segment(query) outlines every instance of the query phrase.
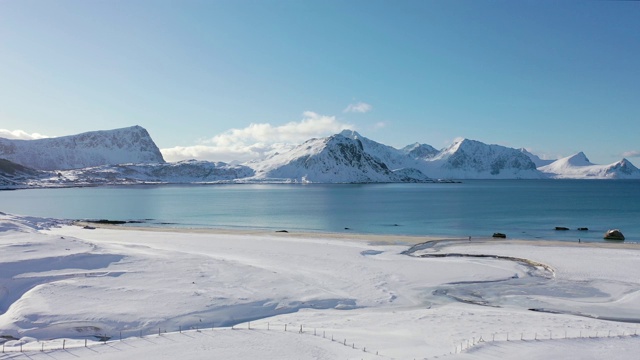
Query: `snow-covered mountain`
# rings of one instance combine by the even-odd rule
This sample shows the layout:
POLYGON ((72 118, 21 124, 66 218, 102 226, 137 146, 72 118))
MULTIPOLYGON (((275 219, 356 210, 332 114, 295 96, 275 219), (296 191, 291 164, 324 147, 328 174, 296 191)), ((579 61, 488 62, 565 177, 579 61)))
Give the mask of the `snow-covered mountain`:
MULTIPOLYGON (((254 163, 246 163, 256 171, 256 175, 252 180, 299 182, 340 183, 398 182, 429 181, 428 177, 416 169, 400 169, 393 171, 378 157, 373 155, 365 150, 364 141, 360 139, 357 134, 349 134, 357 139, 338 134, 325 138, 309 140, 287 152, 275 155, 265 160, 254 163)), ((376 155, 388 155, 383 151, 377 151, 376 155)))
POLYGON ((400 150, 409 156, 414 159, 428 160, 432 158, 440 152, 433 147, 427 144, 421 144, 416 142, 416 143, 408 145, 400 150))
POLYGON ((394 170, 409 168, 421 168, 422 166, 418 161, 402 151, 387 145, 382 144, 367 138, 359 134, 358 132, 350 130, 344 130, 339 134, 348 138, 360 141, 365 152, 383 162, 389 169, 394 170))
POLYGON ((33 140, 17 140, 0 138, 0 157, 21 165, 40 170, 57 170, 76 169, 96 166, 129 163, 164 163, 164 160, 158 148, 146 130, 139 126, 112 130, 88 132, 76 135, 33 140))
POLYGON ((254 171, 246 166, 216 162, 189 160, 172 163, 127 164, 109 165, 70 170, 44 171, 29 169, 5 160, 0 160, 0 189, 32 187, 59 187, 122 184, 174 184, 197 183, 228 183, 255 175, 254 171), (18 170, 11 173, 14 168, 18 170))
POLYGON ((24 184, 28 182, 29 180, 39 176, 39 171, 17 164, 5 159, 0 159, 0 186, 5 187, 14 186, 24 184))
POLYGON ((538 156, 530 152, 524 148, 520 148, 521 152, 526 155, 533 161, 537 168, 548 165, 554 162, 556 160, 552 160, 542 159, 538 156))
POLYGON ((582 151, 574 155, 559 159, 548 165, 539 167, 538 169, 552 178, 591 179, 640 179, 640 170, 629 161, 627 159, 623 159, 615 163, 606 165, 598 165, 591 163, 582 151))
POLYGON ((640 171, 626 159, 607 165, 593 165, 582 152, 550 163, 523 149, 516 149, 464 139, 440 151, 428 145, 415 143, 400 150, 371 140, 354 131, 346 130, 330 137, 309 140, 302 144, 272 155, 266 159, 252 161, 242 165, 192 160, 173 163, 165 163, 157 147, 145 129, 135 126, 130 128, 92 132, 65 137, 27 141, 0 139, 0 188, 9 188, 100 185, 107 184, 184 183, 309 182, 324 183, 415 182, 430 182, 434 179, 522 179, 559 178, 640 179, 640 171))
POLYGON ((542 173, 537 170, 535 165, 529 157, 518 150, 498 145, 488 145, 475 140, 463 139, 444 149, 436 155, 426 161, 428 166, 425 173, 432 177, 460 179, 536 179, 545 177, 542 173))

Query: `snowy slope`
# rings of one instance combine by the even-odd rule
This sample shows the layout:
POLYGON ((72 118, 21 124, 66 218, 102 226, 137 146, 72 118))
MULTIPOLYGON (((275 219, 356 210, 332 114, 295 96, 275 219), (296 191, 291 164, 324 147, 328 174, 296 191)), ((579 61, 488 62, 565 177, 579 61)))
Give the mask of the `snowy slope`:
POLYGON ((560 159, 548 165, 538 168, 550 177, 555 178, 590 179, 640 179, 640 170, 629 161, 627 159, 623 159, 615 163, 606 165, 598 165, 591 163, 583 152, 560 159))
POLYGON ((638 316, 640 308, 640 250, 633 244, 591 244, 482 240, 437 242, 416 247, 408 256, 409 243, 423 242, 425 238, 352 237, 321 234, 253 233, 188 230, 83 229, 79 226, 56 227, 55 220, 18 217, 0 213, 0 342, 6 350, 2 359, 280 359, 531 359, 634 359, 640 350, 638 316), (111 336, 110 342, 98 344, 97 336, 111 336), (551 312, 528 310, 545 308, 551 312))
POLYGON ((524 154, 526 155, 533 161, 537 168, 543 166, 548 165, 554 162, 556 160, 552 160, 542 159, 538 156, 528 151, 524 148, 521 148, 520 151, 524 154))
POLYGON ((19 185, 27 182, 31 179, 35 177, 39 176, 39 171, 20 165, 4 159, 0 159, 0 189, 7 187, 19 185))
POLYGON ((216 162, 188 160, 175 163, 129 164, 110 165, 74 170, 60 171, 52 181, 59 181, 62 185, 72 183, 81 185, 86 184, 158 183, 193 183, 216 182, 227 182, 235 179, 253 176, 253 171, 249 168, 239 165, 230 165, 223 162, 216 162))
POLYGON ((536 170, 536 166, 529 157, 518 150, 498 145, 489 145, 474 140, 464 139, 455 143, 427 161, 428 166, 427 175, 434 177, 460 179, 488 179, 492 178, 507 179, 515 179, 520 178, 535 179, 545 177, 542 173, 536 170))
POLYGON ((253 169, 240 165, 232 165, 221 162, 216 162, 189 160, 173 163, 130 164, 108 165, 71 170, 49 171, 38 171, 29 169, 28 173, 18 173, 12 176, 3 173, 2 164, 4 160, 0 160, 0 189, 11 189, 28 187, 63 187, 76 186, 161 183, 165 184, 206 183, 226 183, 254 175, 253 169))
MULTIPOLYGON (((284 181, 301 182, 336 183, 398 182, 411 181, 424 181, 428 178, 418 170, 408 171, 400 169, 396 172, 392 171, 380 158, 371 154, 365 150, 363 143, 360 139, 354 139, 337 134, 330 137, 310 140, 285 153, 275 155, 263 161, 246 164, 256 170, 256 175, 252 180, 284 181)), ((382 151, 375 154, 380 155, 382 151)))
POLYGON ((13 140, 0 138, 0 157, 22 165, 41 170, 56 170, 75 169, 96 166, 126 163, 164 163, 163 157, 147 131, 138 125, 132 127, 112 130, 88 132, 76 135, 34 140, 13 140))
POLYGON ((408 155, 412 158, 417 159, 427 160, 433 157, 439 153, 439 151, 433 147, 427 144, 421 144, 416 142, 416 143, 407 146, 401 149, 402 152, 408 155))

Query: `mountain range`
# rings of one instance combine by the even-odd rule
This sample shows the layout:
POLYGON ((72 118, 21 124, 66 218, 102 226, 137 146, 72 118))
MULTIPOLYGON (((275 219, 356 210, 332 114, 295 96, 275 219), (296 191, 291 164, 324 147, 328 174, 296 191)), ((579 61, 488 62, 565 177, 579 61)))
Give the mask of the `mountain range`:
POLYGON ((640 179, 640 171, 627 158, 608 165, 593 165, 582 152, 559 160, 544 160, 526 150, 486 144, 479 141, 464 139, 440 150, 426 144, 415 143, 399 149, 376 142, 350 130, 324 138, 311 139, 284 152, 240 164, 192 160, 167 163, 147 131, 139 125, 127 128, 89 132, 83 134, 36 140, 13 140, 0 138, 0 188, 8 188, 104 185, 112 184, 169 183, 361 183, 424 182, 478 179, 640 179))

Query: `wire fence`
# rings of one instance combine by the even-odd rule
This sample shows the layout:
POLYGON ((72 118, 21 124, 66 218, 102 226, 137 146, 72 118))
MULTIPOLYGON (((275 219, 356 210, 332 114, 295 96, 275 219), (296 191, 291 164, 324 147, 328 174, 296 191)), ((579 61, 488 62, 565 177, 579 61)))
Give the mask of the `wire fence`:
MULTIPOLYGON (((2 344, 2 354, 20 353, 31 354, 35 352, 50 352, 62 350, 68 351, 74 349, 124 341, 133 338, 142 338, 187 332, 238 331, 278 331, 293 334, 318 337, 339 345, 347 347, 355 351, 360 351, 372 356, 388 357, 373 346, 366 345, 336 334, 346 330, 316 328, 298 324, 288 323, 275 323, 260 321, 243 323, 229 327, 201 326, 193 326, 169 330, 160 328, 152 331, 138 331, 135 336, 124 336, 130 335, 132 331, 118 332, 115 336, 97 335, 82 339, 53 339, 41 341, 32 341, 17 339, 0 339, 0 341, 5 340, 2 344)), ((484 343, 522 341, 547 341, 571 339, 591 339, 637 337, 638 329, 594 330, 580 330, 572 329, 559 331, 519 332, 498 332, 475 336, 453 343, 451 351, 420 358, 425 359, 439 358, 466 352, 484 343)))

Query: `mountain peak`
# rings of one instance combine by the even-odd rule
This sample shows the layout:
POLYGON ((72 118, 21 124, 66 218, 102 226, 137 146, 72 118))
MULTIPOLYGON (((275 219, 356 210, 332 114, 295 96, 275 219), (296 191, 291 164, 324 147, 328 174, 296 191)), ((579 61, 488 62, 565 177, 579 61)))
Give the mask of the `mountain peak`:
POLYGON ((585 166, 594 165, 589 160, 585 154, 582 151, 566 158, 568 164, 575 166, 585 166))
POLYGON ((362 135, 361 135, 356 131, 348 129, 347 129, 340 131, 339 135, 352 139, 362 138, 362 135))

